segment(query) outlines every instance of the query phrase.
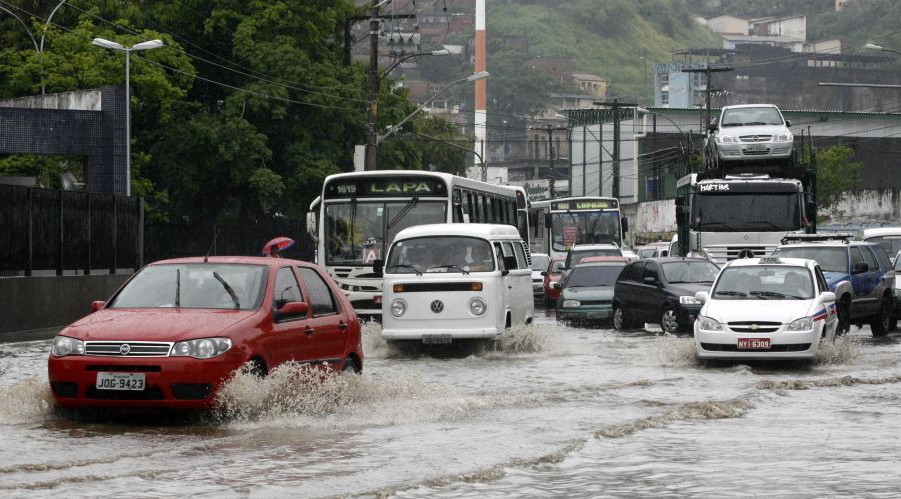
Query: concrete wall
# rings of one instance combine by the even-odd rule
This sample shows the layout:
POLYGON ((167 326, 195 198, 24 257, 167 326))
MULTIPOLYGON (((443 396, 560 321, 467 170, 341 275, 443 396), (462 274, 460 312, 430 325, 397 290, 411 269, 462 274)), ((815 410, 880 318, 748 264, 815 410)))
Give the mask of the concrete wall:
POLYGON ((0 278, 0 341, 20 339, 39 331, 62 327, 90 313, 91 302, 95 300, 107 300, 131 274, 106 275, 0 278))

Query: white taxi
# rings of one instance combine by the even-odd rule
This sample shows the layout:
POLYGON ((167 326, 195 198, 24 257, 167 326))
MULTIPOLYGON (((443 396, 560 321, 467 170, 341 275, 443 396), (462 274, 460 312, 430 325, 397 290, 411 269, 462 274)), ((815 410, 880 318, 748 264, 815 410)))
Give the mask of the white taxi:
POLYGON ((822 339, 834 341, 838 323, 834 293, 830 292, 824 275, 815 260, 771 257, 732 260, 722 268, 710 292, 698 292, 695 297, 704 304, 694 325, 694 334, 698 357, 702 359, 809 359, 814 357, 822 339))

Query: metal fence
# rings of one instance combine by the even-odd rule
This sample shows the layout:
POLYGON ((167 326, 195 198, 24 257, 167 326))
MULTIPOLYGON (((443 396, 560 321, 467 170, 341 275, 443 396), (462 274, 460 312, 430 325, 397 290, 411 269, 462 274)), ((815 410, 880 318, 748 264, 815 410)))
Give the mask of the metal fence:
POLYGON ((0 276, 64 275, 113 274, 122 269, 137 270, 143 263, 143 204, 141 198, 92 193, 6 185, 0 185, 0 276))

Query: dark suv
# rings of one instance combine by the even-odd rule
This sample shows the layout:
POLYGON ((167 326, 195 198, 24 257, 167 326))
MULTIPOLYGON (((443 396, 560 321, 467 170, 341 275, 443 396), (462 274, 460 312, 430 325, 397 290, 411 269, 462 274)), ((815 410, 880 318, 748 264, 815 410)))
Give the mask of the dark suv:
POLYGON ((852 323, 859 326, 869 323, 874 337, 884 336, 890 329, 892 316, 895 273, 887 255, 879 244, 849 240, 850 236, 825 236, 834 238, 823 240, 823 236, 798 235, 783 240, 783 244, 774 250, 773 255, 789 258, 815 259, 823 271, 830 289, 835 293, 840 333, 848 331, 852 323))
POLYGON ((662 329, 668 333, 686 332, 690 329, 702 305, 695 297, 696 292, 709 290, 719 271, 719 267, 707 259, 680 257, 662 257, 642 259, 631 263, 623 270, 614 286, 613 317, 614 328, 620 330, 637 327, 647 322, 660 324, 662 329))

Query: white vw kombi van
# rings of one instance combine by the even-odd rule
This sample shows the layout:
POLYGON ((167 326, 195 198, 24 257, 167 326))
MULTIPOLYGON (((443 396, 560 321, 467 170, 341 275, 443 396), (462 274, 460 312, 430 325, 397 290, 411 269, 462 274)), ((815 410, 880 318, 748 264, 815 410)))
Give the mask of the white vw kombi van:
POLYGON ((427 344, 451 343, 463 339, 493 339, 512 325, 529 324, 533 319, 533 306, 530 263, 522 240, 516 228, 506 225, 457 223, 424 225, 407 228, 397 234, 388 252, 382 269, 378 268, 382 262, 376 262, 375 270, 384 272, 382 304, 382 336, 386 341, 415 340, 427 344))

